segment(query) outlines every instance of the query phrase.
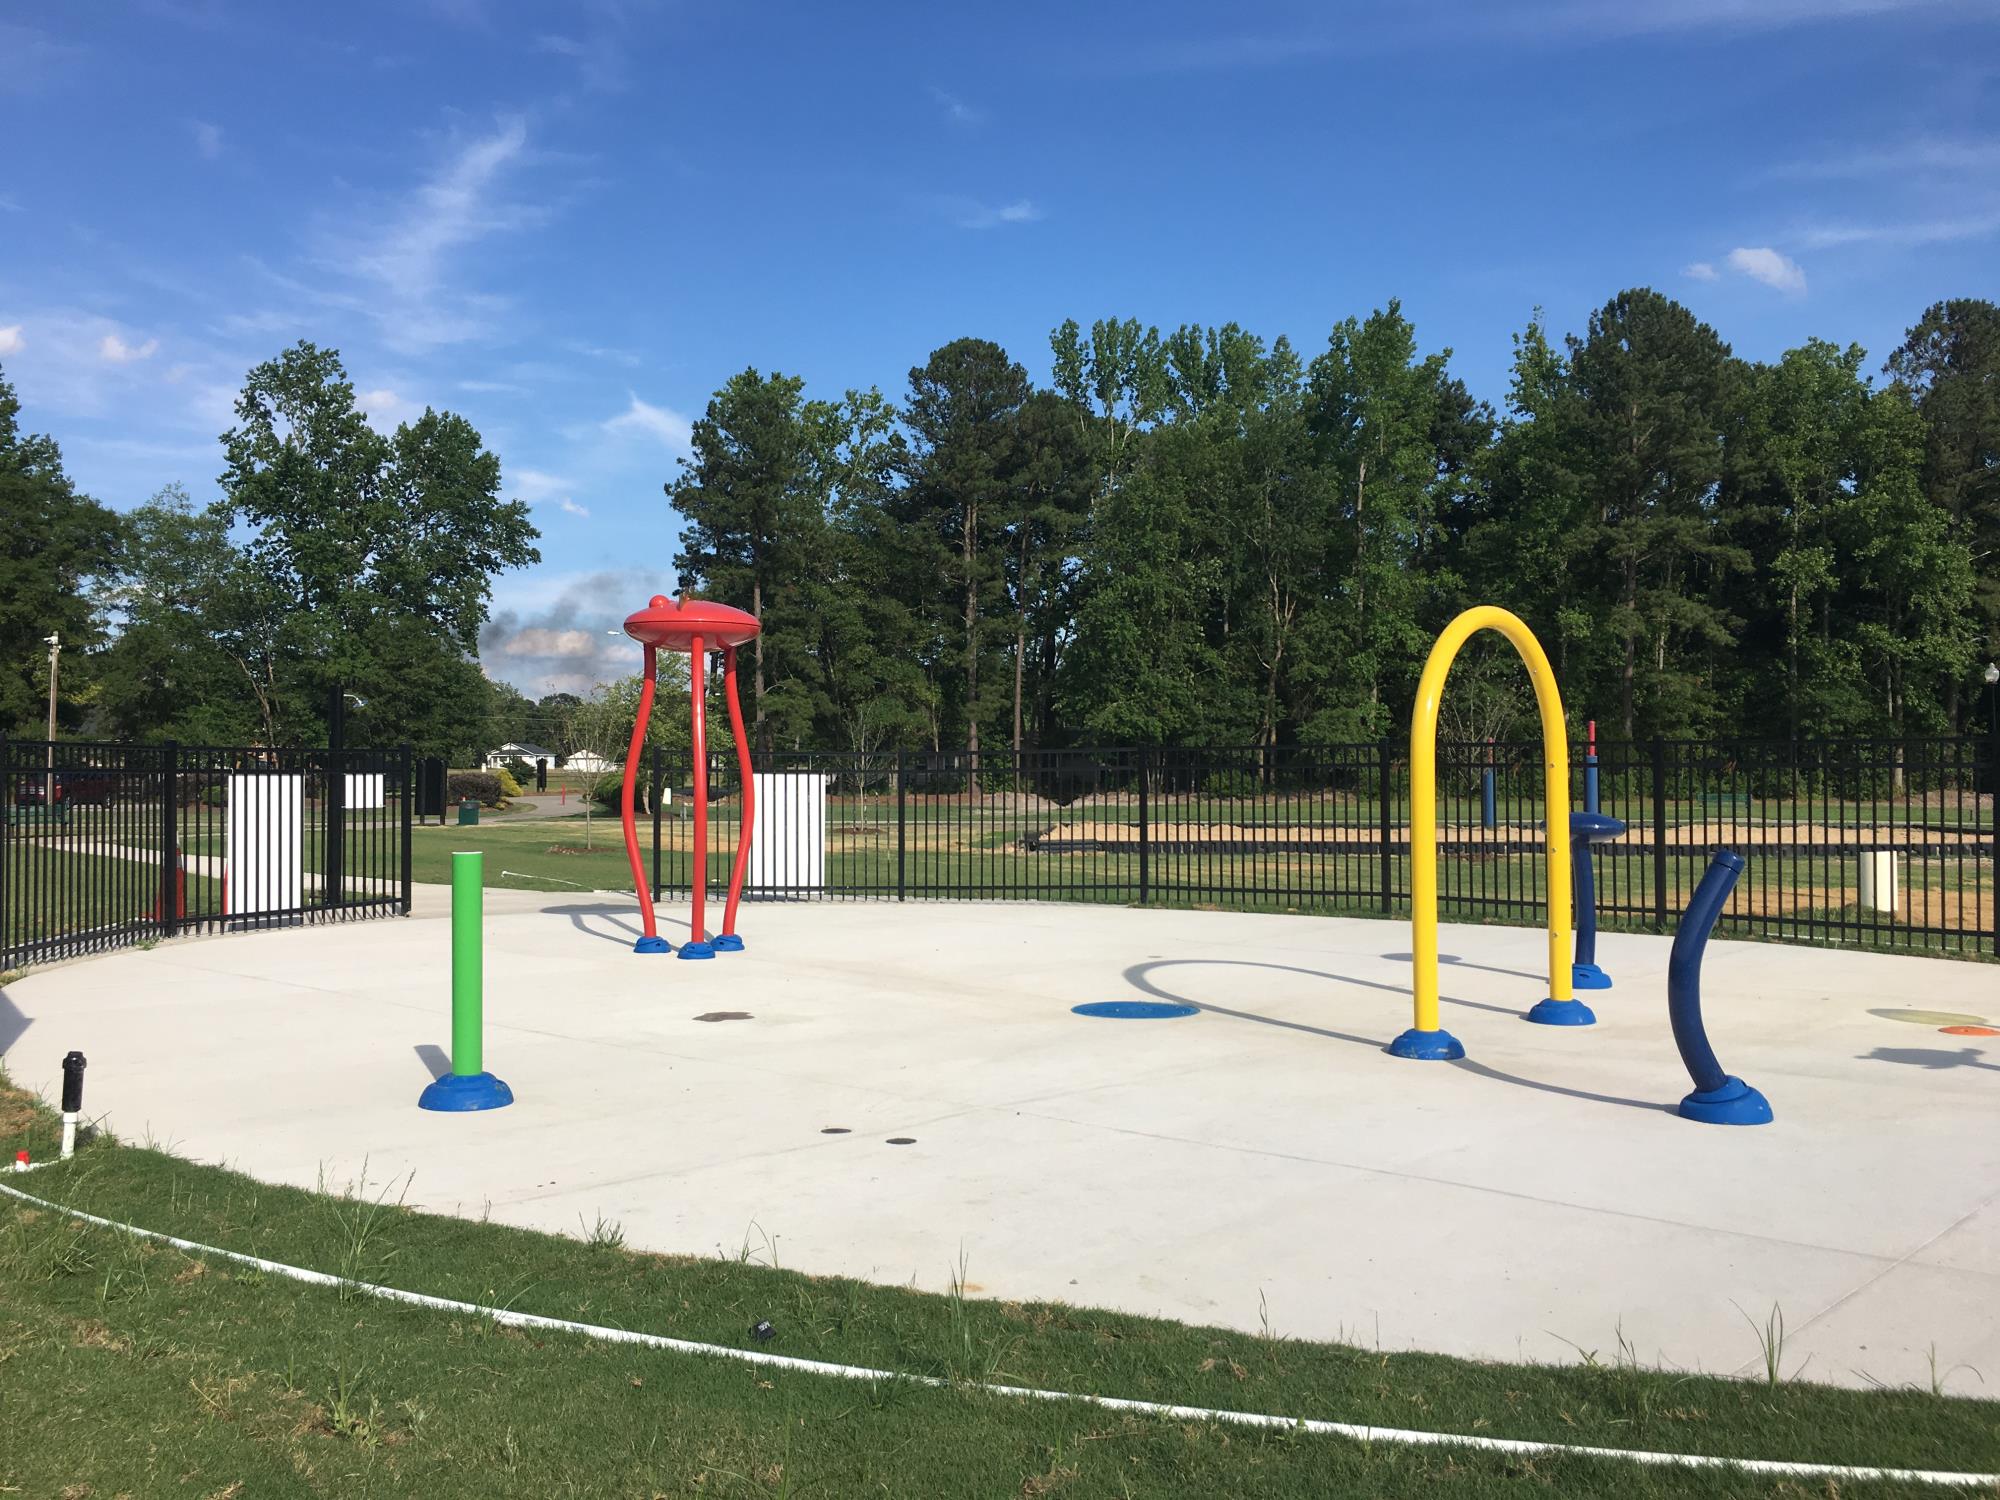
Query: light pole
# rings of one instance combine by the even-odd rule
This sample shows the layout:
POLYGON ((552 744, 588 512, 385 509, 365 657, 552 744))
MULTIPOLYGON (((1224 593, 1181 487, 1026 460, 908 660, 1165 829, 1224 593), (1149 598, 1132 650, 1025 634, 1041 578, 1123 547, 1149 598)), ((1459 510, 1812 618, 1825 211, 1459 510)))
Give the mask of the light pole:
POLYGON ((61 646, 59 633, 53 633, 44 639, 49 648, 49 684, 47 710, 47 736, 44 817, 52 816, 55 803, 53 776, 54 743, 56 736, 59 661, 61 646))

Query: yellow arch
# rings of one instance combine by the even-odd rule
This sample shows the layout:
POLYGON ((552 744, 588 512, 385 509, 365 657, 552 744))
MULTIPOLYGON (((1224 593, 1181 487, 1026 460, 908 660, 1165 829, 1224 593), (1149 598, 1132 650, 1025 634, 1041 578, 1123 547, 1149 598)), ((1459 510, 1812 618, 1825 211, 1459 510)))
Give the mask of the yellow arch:
POLYGON ((1411 814, 1413 994, 1416 1032, 1439 1032, 1437 921, 1436 785, 1436 735, 1440 699, 1450 667, 1466 641, 1481 629, 1495 629, 1510 641, 1524 661, 1535 690, 1543 736, 1550 999, 1559 1002, 1571 1001, 1570 934, 1572 915, 1569 824, 1569 763, 1564 715, 1556 680, 1544 651, 1525 623, 1507 610, 1482 605, 1462 612, 1441 634, 1426 661, 1413 710, 1411 740, 1411 814))

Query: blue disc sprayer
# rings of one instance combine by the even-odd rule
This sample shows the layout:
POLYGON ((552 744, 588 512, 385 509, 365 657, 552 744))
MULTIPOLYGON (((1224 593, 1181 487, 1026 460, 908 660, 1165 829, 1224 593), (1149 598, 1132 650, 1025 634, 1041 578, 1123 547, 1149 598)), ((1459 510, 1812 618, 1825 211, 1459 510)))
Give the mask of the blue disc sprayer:
POLYGON ((1672 947, 1668 973, 1669 1016, 1675 1041, 1695 1088, 1677 1107, 1682 1117, 1704 1123, 1747 1125, 1770 1123, 1774 1114, 1766 1098, 1755 1088, 1724 1072, 1709 1042, 1701 1015, 1700 972, 1706 945, 1723 906, 1744 868, 1744 858, 1729 849, 1716 851, 1682 918, 1672 947))

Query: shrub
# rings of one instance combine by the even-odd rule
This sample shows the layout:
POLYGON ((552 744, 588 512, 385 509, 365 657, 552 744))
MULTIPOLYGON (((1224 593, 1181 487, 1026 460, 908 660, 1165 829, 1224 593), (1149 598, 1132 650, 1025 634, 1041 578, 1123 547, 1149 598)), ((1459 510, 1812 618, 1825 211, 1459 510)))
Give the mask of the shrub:
POLYGON ((480 771, 452 771, 447 777, 447 799, 454 804, 471 797, 487 807, 497 807, 503 799, 503 789, 499 778, 495 773, 480 771))
POLYGON ((492 773, 498 782, 502 796, 509 800, 521 797, 523 793, 523 788, 520 782, 507 766, 503 765, 496 768, 492 773))
MULTIPOLYGON (((602 773, 590 786, 589 795, 594 802, 613 812, 622 812, 623 771, 619 770, 602 773)), ((635 808, 645 803, 646 783, 642 780, 640 786, 635 789, 635 808)))
POLYGON ((518 756, 513 756, 504 761, 501 768, 522 786, 534 778, 534 770, 525 760, 518 756))

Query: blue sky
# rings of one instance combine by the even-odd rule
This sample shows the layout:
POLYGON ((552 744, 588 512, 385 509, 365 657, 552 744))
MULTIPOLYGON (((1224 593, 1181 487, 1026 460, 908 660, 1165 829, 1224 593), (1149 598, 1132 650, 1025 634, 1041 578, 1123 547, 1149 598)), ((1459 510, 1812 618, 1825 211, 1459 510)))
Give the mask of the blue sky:
POLYGON ((874 383, 899 396, 911 365, 956 335, 990 336, 1045 379, 1048 331, 1066 317, 1241 324, 1316 352, 1333 322, 1395 297, 1481 397, 1504 398, 1511 336, 1539 305, 1562 332, 1623 286, 1650 284, 1683 299, 1743 355, 1768 359, 1811 335, 1866 345, 1874 367, 1930 301, 2000 293, 2000 11, 1987 0, 1415 0, 1400 4, 522 4, 469 0, 307 7, 156 2, 6 7, 0 27, 0 364, 89 493, 126 508, 172 480, 212 497, 231 398, 247 368, 302 337, 340 348, 371 417, 387 427, 431 404, 465 413, 505 461, 507 492, 534 504, 545 563, 500 581, 486 667, 534 694, 631 669, 607 628, 671 579, 676 523, 660 492, 710 391, 744 365, 799 373, 817 395, 874 383))

